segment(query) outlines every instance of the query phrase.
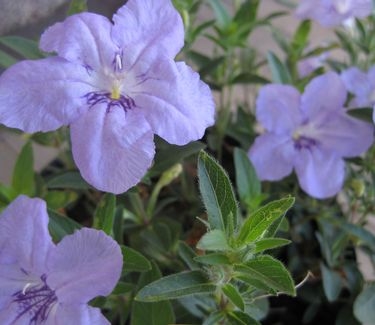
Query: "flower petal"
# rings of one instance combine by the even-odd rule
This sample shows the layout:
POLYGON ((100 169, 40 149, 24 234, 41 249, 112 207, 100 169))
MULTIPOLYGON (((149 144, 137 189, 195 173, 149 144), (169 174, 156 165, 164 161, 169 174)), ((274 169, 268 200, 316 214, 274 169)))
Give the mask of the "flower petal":
POLYGON ((64 58, 71 62, 77 63, 91 69, 98 70, 103 66, 111 66, 115 60, 115 56, 120 50, 111 39, 111 34, 112 24, 106 17, 92 13, 83 13, 71 16, 62 22, 55 24, 47 29, 41 37, 40 44, 41 49, 47 52, 57 52, 59 56, 64 58))
POLYGON ((256 116, 258 121, 269 131, 271 131, 277 134, 291 134, 296 127, 301 123, 300 102, 300 94, 297 89, 291 86, 283 85, 271 84, 265 86, 260 89, 256 104, 256 116))
POLYGON ((103 105, 98 105, 91 108, 75 122, 71 124, 71 128, 72 150, 74 159, 82 175, 88 183, 100 190, 110 192, 117 194, 122 193, 139 182, 150 166, 155 153, 154 150, 153 135, 148 124, 141 113, 137 108, 133 108, 125 113, 122 109, 116 107, 107 112, 107 108, 103 105))
POLYGON ((79 324, 102 325, 109 325, 110 323, 102 314, 99 308, 95 308, 85 305, 68 305, 60 304, 56 306, 56 309, 53 313, 51 312, 46 322, 46 325, 56 325, 79 324))
POLYGON ((65 236, 55 249, 49 256, 47 262, 49 270, 49 274, 47 274, 47 283, 50 288, 54 290, 59 302, 64 304, 85 303, 99 295, 106 296, 111 292, 119 279, 122 269, 123 259, 119 245, 109 236, 107 236, 104 232, 92 229, 84 228, 71 235, 65 236))
POLYGON ((318 130, 317 138, 327 150, 334 152, 341 157, 356 157, 367 151, 374 141, 374 126, 371 124, 349 116, 343 111, 339 113, 333 113, 327 116, 325 123, 318 130))
POLYGON ((19 264, 15 263, 16 264, 0 264, 0 309, 4 307, 4 303, 8 300, 12 300, 12 295, 21 290, 25 287, 27 283, 33 282, 35 280, 40 280, 40 278, 35 276, 36 275, 31 275, 27 274, 24 270, 22 270, 19 264))
POLYGON ((172 144, 183 145, 193 140, 197 140, 203 137, 206 128, 214 123, 214 114, 215 110, 212 95, 208 86, 199 79, 199 75, 183 62, 176 63, 170 60, 161 60, 163 61, 154 62, 145 77, 145 81, 133 89, 134 95, 133 97, 136 104, 142 111, 146 119, 155 133, 172 144))
POLYGON ((89 84, 90 79, 86 69, 78 65, 72 64, 61 58, 48 58, 40 60, 20 62, 11 67, 0 76, 0 122, 9 127, 18 128, 26 132, 47 131, 54 130, 62 126, 70 123, 80 115, 85 104, 84 95, 94 88, 89 84))
MULTIPOLYGON (((43 274, 45 270, 45 262, 48 254, 53 247, 52 239, 48 231, 48 223, 49 219, 47 213, 46 205, 44 201, 40 199, 31 199, 23 195, 18 197, 4 210, 0 219, 0 243, 1 255, 13 256, 21 268, 28 272, 39 275, 43 274)), ((4 256, 2 258, 4 264, 4 256)))
POLYGON ((311 196, 320 199, 331 197, 337 194, 343 186, 345 173, 345 165, 343 160, 334 153, 324 150, 321 148, 313 147, 315 148, 301 149, 296 160, 295 168, 299 183, 302 189, 311 196))
POLYGON ((181 17, 170 0, 129 0, 126 4, 117 11, 113 18, 114 24, 112 31, 112 36, 122 48, 128 59, 131 67, 143 53, 147 52, 156 56, 167 57, 173 59, 184 45, 184 29, 181 17))
POLYGON ((362 71, 356 67, 351 67, 341 73, 341 77, 345 85, 347 90, 353 94, 361 99, 361 102, 365 101, 369 98, 367 98, 371 91, 371 85, 367 74, 362 71))
POLYGON ((258 177, 262 180, 268 180, 272 181, 279 180, 287 176, 292 172, 293 166, 293 160, 296 154, 292 140, 290 137, 277 135, 271 133, 267 133, 257 137, 249 152, 249 157, 254 166, 258 177))
POLYGON ((347 93, 344 84, 338 75, 332 71, 325 74, 314 78, 306 87, 301 99, 301 108, 304 116, 312 120, 313 119, 325 120, 327 114, 334 110, 342 110, 347 96, 347 93))

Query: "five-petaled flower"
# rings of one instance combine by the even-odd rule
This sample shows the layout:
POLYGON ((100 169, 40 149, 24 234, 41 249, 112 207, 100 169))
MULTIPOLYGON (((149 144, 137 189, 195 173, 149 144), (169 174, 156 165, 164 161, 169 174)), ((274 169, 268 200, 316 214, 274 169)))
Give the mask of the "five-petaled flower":
POLYGON ((296 12, 297 17, 301 19, 311 19, 319 22, 322 26, 329 27, 337 26, 349 19, 354 18, 363 18, 369 16, 372 10, 372 0, 301 0, 296 12))
POLYGON ((110 293, 119 279, 122 268, 122 256, 120 248, 114 240, 101 231, 85 228, 64 237, 56 246, 52 241, 48 231, 48 217, 45 202, 40 199, 31 199, 25 196, 20 196, 3 211, 0 217, 0 324, 53 324, 57 325, 76 324, 110 324, 97 308, 89 307, 86 302, 99 295, 105 296, 110 293))
POLYGON ((312 80, 306 87, 302 95, 293 86, 272 84, 264 86, 260 91, 257 99, 256 116, 258 121, 263 125, 267 132, 257 137, 249 152, 249 156, 255 168, 260 179, 274 181, 282 179, 291 173, 294 168, 298 178, 301 188, 311 196, 318 198, 326 198, 334 195, 339 192, 343 185, 345 173, 345 165, 343 157, 352 157, 360 155, 368 149, 373 142, 373 126, 368 123, 358 120, 347 115, 343 107, 347 94, 344 84, 337 73, 329 72, 312 80))
POLYGON ((35 61, 23 61, 9 68, 0 78, 0 123, 29 132, 54 130, 63 125, 70 125, 73 157, 83 177, 97 189, 120 194, 139 182, 151 164, 155 153, 153 138, 155 133, 172 144, 182 145, 202 137, 206 128, 214 123, 214 103, 209 87, 199 79, 199 75, 184 63, 173 60, 184 44, 184 32, 182 20, 170 0, 129 0, 113 17, 114 24, 102 16, 90 13, 82 13, 69 17, 64 21, 51 26, 41 37, 40 48, 47 52, 56 52, 57 56, 35 61))

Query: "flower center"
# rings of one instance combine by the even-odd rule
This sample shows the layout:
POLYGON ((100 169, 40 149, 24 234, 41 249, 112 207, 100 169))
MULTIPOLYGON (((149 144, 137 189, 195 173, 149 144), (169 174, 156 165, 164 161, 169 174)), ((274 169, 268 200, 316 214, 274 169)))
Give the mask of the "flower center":
POLYGON ((305 149, 309 149, 318 144, 318 142, 314 139, 303 135, 296 131, 292 136, 292 137, 294 141, 294 145, 297 150, 305 149))
POLYGON ((41 275, 41 281, 26 284, 23 289, 13 294, 13 302, 17 303, 19 308, 17 319, 18 319, 27 314, 30 316, 30 324, 39 324, 47 319, 50 312, 52 308, 57 301, 57 297, 55 293, 46 283, 46 275, 41 275))

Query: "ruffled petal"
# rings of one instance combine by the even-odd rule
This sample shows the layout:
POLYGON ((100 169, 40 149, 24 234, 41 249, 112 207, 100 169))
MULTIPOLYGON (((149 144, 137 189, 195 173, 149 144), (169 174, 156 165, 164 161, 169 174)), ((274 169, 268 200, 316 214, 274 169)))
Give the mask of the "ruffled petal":
POLYGON ((298 154, 298 158, 296 159, 295 168, 299 183, 302 189, 311 196, 320 199, 328 198, 337 194, 342 188, 344 183, 345 169, 344 161, 335 154, 317 147, 306 149, 301 149, 298 154))
POLYGON ((184 44, 184 29, 182 19, 170 0, 129 0, 126 4, 117 11, 113 18, 114 24, 112 31, 112 36, 122 48, 131 67, 138 58, 146 52, 153 55, 163 57, 165 56, 172 59, 176 56, 184 44))
POLYGON ((74 159, 82 175, 88 183, 100 190, 117 194, 122 193, 139 182, 150 166, 155 153, 152 133, 149 125, 146 121, 138 108, 133 108, 125 113, 122 108, 114 107, 108 113, 105 104, 93 107, 79 119, 71 125, 72 150, 74 159))
POLYGON ((356 67, 351 67, 341 73, 341 77, 344 83, 347 90, 353 94, 359 97, 366 98, 366 100, 368 95, 371 91, 371 86, 368 78, 366 73, 365 73, 356 67))
MULTIPOLYGON (((202 138, 207 127, 213 125, 215 110, 212 94, 208 86, 199 79, 199 75, 183 62, 176 63, 170 60, 163 60, 158 62, 153 62, 150 69, 145 74, 144 81, 132 89, 132 95, 136 104, 141 110, 153 131, 155 133, 170 143, 180 145, 202 138)), ((136 68, 141 70, 147 63, 141 64, 136 68)), ((141 71, 133 72, 139 74, 141 71)))
POLYGON ((356 157, 367 151, 374 141, 374 126, 371 124, 349 116, 343 112, 339 114, 331 114, 329 117, 328 115, 324 125, 319 128, 316 138, 321 142, 322 146, 329 151, 334 152, 341 157, 356 157))
POLYGON ((301 123, 300 102, 300 94, 297 89, 291 86, 272 84, 264 86, 260 89, 256 104, 256 115, 257 119, 267 130, 277 134, 291 134, 296 127, 301 123))
POLYGON ((16 64, 4 72, 0 77, 0 122, 9 127, 21 129, 26 132, 49 131, 54 130, 62 126, 70 123, 80 115, 86 102, 83 96, 94 88, 90 83, 90 77, 85 69, 81 66, 70 63, 63 59, 54 57, 33 61, 23 61, 16 64))
POLYGON ((314 78, 306 87, 301 99, 301 107, 303 115, 310 120, 326 120, 326 116, 333 111, 342 110, 347 96, 345 85, 337 74, 333 72, 329 72, 325 74, 314 78))
POLYGON ((79 305, 70 305, 58 304, 53 312, 52 311, 46 321, 45 325, 58 325, 77 324, 102 325, 110 325, 109 321, 102 315, 100 309, 91 307, 85 304, 79 305))
MULTIPOLYGON (((44 201, 36 198, 32 199, 22 195, 18 197, 4 210, 0 219, 0 255, 4 255, 10 257, 13 256, 18 265, 26 271, 34 274, 41 275, 45 270, 45 263, 47 256, 54 245, 48 230, 48 223, 49 219, 47 213, 46 205, 44 201)), ((3 262, 4 264, 4 256, 2 257, 3 262)))
POLYGON ((102 66, 109 67, 115 63, 115 56, 120 50, 111 39, 111 35, 112 23, 106 17, 92 13, 83 13, 71 16, 62 22, 55 24, 47 29, 41 37, 40 44, 41 49, 47 52, 57 52, 59 56, 65 58, 69 61, 85 66, 89 69, 100 70, 102 66))
POLYGON ((109 236, 107 236, 104 232, 92 229, 84 228, 71 235, 65 236, 50 255, 47 262, 49 268, 49 272, 47 276, 47 283, 50 288, 54 290, 58 299, 59 303, 66 304, 85 303, 97 296, 101 295, 106 296, 111 292, 119 279, 122 269, 123 259, 119 245, 109 236))
POLYGON ((254 166, 258 177, 262 180, 267 180, 274 181, 279 180, 287 176, 292 172, 293 166, 293 160, 296 154, 293 143, 290 137, 277 135, 270 133, 266 133, 256 138, 254 143, 249 151, 249 157, 254 166))
POLYGON ((339 14, 334 10, 329 10, 328 6, 323 4, 323 1, 319 0, 301 0, 299 4, 295 13, 299 19, 312 19, 317 21, 323 26, 327 27, 331 27, 339 25, 345 18, 345 16, 339 14))

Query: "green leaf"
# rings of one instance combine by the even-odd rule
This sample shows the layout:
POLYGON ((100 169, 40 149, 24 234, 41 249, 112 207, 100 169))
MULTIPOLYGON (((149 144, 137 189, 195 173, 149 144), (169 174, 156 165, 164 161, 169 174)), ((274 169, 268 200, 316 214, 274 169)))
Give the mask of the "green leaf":
POLYGON ((216 311, 212 313, 203 321, 202 325, 214 325, 221 324, 225 317, 223 312, 221 311, 216 311))
POLYGON ((309 38, 311 27, 311 21, 309 20, 305 20, 300 23, 293 37, 291 45, 292 47, 293 54, 296 59, 301 55, 303 50, 306 46, 309 40, 309 38))
POLYGON ((203 264, 212 265, 230 265, 232 264, 230 260, 225 254, 217 253, 210 253, 212 254, 207 254, 199 256, 196 256, 194 259, 195 261, 203 264))
POLYGON ((68 171, 53 177, 47 181, 47 187, 51 189, 64 189, 68 188, 72 189, 85 190, 89 188, 89 186, 86 182, 82 177, 79 172, 68 171))
POLYGON ((367 245, 374 251, 375 251, 375 235, 373 234, 362 226, 345 222, 342 222, 340 219, 340 222, 335 221, 334 224, 341 228, 347 233, 352 236, 358 239, 362 242, 367 245))
POLYGON ((184 146, 171 145, 157 137, 158 149, 153 166, 147 175, 150 177, 154 177, 159 175, 168 169, 180 162, 185 158, 190 156, 196 153, 205 148, 205 144, 201 142, 192 142, 184 146))
POLYGON ((255 253, 264 252, 262 251, 281 247, 287 245, 291 243, 291 241, 283 238, 264 238, 257 241, 253 244, 255 244, 254 253, 255 253))
POLYGON ((78 194, 76 192, 70 191, 48 191, 44 197, 44 198, 47 203, 48 207, 52 209, 57 210, 60 208, 64 208, 65 207, 69 204, 73 202, 78 198, 78 194))
POLYGON ((248 261, 244 264, 238 265, 235 266, 235 272, 239 275, 243 275, 251 278, 260 282, 264 285, 277 292, 281 292, 293 296, 295 296, 296 293, 294 284, 290 274, 283 264, 279 261, 268 255, 263 255, 265 256, 260 256, 248 261))
POLYGON ((270 83, 270 81, 262 76, 260 76, 256 74, 244 72, 241 73, 235 76, 230 80, 230 84, 259 84, 263 85, 264 84, 270 83))
MULTIPOLYGON (((147 324, 154 325, 158 325, 175 324, 175 319, 173 309, 169 301, 151 302, 145 303, 137 301, 133 301, 132 305, 131 320, 131 325, 143 325, 147 324)), ((161 273, 156 264, 152 263, 151 265, 152 267, 150 271, 142 273, 139 280, 138 287, 143 287, 148 284, 156 280, 160 279, 161 273)))
POLYGON ((68 16, 86 11, 87 11, 87 0, 71 0, 68 11, 68 16))
POLYGON ((119 282, 118 282, 116 286, 112 292, 111 291, 111 295, 121 295, 126 294, 130 292, 134 289, 135 285, 133 283, 119 282))
POLYGON ((251 208, 256 207, 259 202, 259 198, 261 194, 261 185, 259 180, 257 177, 256 172, 247 155, 246 152, 239 148, 235 148, 234 153, 235 172, 236 180, 237 187, 241 201, 248 205, 251 208))
POLYGON ((363 290, 357 297, 354 303, 354 314, 357 319, 363 324, 373 324, 375 317, 375 284, 372 284, 363 290))
POLYGON ((33 197, 35 191, 34 170, 33 171, 34 162, 33 151, 31 142, 27 142, 23 147, 17 159, 13 172, 12 183, 12 187, 17 194, 25 194, 33 197))
POLYGON ((178 253, 181 258, 185 263, 191 270, 195 270, 199 269, 199 267, 198 263, 194 260, 197 255, 196 254, 193 249, 184 242, 180 240, 178 248, 178 253))
POLYGON ((102 230, 109 235, 112 233, 115 214, 116 212, 116 196, 110 193, 106 193, 102 197, 97 206, 94 216, 94 228, 102 230))
POLYGON ((74 233, 74 231, 80 229, 82 226, 78 223, 72 219, 70 219, 70 218, 60 214, 55 211, 48 209, 49 220, 49 224, 48 225, 49 231, 53 239, 58 242, 59 241, 65 236, 74 233))
POLYGON ((242 3, 242 4, 238 9, 234 17, 234 21, 238 23, 239 27, 240 26, 247 23, 254 23, 257 17, 258 8, 259 6, 260 0, 247 0, 242 3))
POLYGON ((227 317, 230 322, 231 325, 261 325, 260 323, 251 317, 247 314, 243 312, 239 311, 234 311, 229 313, 228 313, 227 317))
POLYGON ((244 300, 243 300, 241 295, 238 291, 236 287, 229 283, 227 283, 223 285, 222 290, 226 297, 237 307, 241 310, 244 311, 245 307, 244 300))
POLYGON ((16 63, 17 63, 17 60, 5 52, 1 50, 0 51, 0 68, 7 68, 11 66, 16 63))
POLYGON ((208 0, 208 2, 211 6, 215 14, 218 25, 220 28, 225 29, 228 27, 231 22, 231 18, 228 12, 227 7, 226 9, 222 1, 223 0, 208 0))
POLYGON ((213 283, 211 283, 201 271, 189 271, 170 275, 160 279, 144 287, 140 290, 135 298, 136 301, 142 301, 147 302, 160 301, 178 298, 194 294, 211 293, 215 291, 216 287, 213 283))
POLYGON ((237 241, 238 245, 243 245, 247 243, 250 243, 258 239, 263 237, 266 231, 275 221, 284 216, 287 211, 293 204, 295 200, 293 197, 287 197, 278 201, 273 201, 262 207, 257 210, 248 217, 242 226, 237 241))
POLYGON ((341 291, 342 287, 342 280, 340 275, 336 272, 328 268, 322 263, 321 262, 320 266, 322 273, 323 286, 326 297, 327 297, 328 301, 332 302, 336 300, 338 297, 341 291))
POLYGON ((38 44, 37 42, 32 40, 17 36, 4 36, 0 37, 0 44, 7 47, 16 53, 20 54, 22 56, 27 59, 38 59, 43 58, 43 56, 39 49, 38 44))
POLYGON ((202 236, 196 246, 197 248, 202 250, 217 251, 226 251, 230 249, 224 232, 218 229, 213 229, 215 230, 210 231, 202 236))
POLYGON ((373 123, 373 108, 369 107, 365 107, 361 108, 356 108, 347 110, 347 113, 351 116, 357 118, 366 122, 373 123))
POLYGON ((292 82, 290 74, 287 68, 279 59, 275 54, 270 51, 267 54, 267 58, 268 64, 270 68, 272 76, 272 79, 274 83, 287 84, 292 84, 292 82))
POLYGON ((212 229, 218 229, 224 231, 229 238, 233 237, 233 232, 237 225, 237 204, 229 178, 224 170, 216 161, 203 151, 201 151, 198 160, 198 168, 199 186, 203 201, 207 211, 209 223, 212 229))
POLYGON ((125 272, 133 272, 131 271, 139 272, 143 272, 151 270, 151 265, 148 259, 142 255, 142 254, 131 248, 126 246, 121 245, 121 248, 123 256, 124 261, 123 270, 125 272))

